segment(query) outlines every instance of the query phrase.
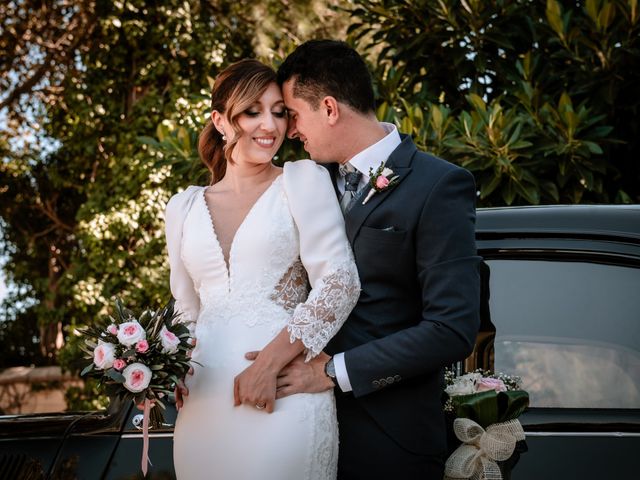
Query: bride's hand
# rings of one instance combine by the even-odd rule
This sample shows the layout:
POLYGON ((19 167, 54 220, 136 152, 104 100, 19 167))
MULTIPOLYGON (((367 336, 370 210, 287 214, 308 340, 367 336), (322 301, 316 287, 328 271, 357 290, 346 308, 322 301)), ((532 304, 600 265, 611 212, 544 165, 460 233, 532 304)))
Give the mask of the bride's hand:
POLYGON ((255 362, 234 378, 234 406, 245 404, 257 409, 272 413, 275 405, 278 371, 268 367, 268 362, 262 361, 259 357, 255 362))
MULTIPOLYGON (((185 379, 181 379, 176 386, 174 390, 175 404, 178 411, 182 408, 185 398, 189 395, 189 391, 185 384, 185 379)), ((188 375, 194 375, 194 369, 192 365, 188 371, 188 375)), ((195 348, 197 341, 194 337, 192 346, 195 348)), ((191 357, 193 350, 191 350, 186 354, 191 357)))

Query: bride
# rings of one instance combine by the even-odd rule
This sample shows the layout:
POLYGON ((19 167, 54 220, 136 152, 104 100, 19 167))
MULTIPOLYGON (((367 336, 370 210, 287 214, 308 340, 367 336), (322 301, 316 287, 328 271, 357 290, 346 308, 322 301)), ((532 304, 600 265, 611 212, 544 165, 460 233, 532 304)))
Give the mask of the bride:
POLYGON ((193 352, 194 374, 185 380, 189 392, 177 418, 174 436, 174 462, 178 479, 280 480, 331 479, 336 476, 338 438, 333 392, 294 395, 275 402, 277 373, 303 351, 309 359, 320 353, 348 316, 358 298, 360 287, 357 272, 344 230, 344 222, 328 172, 308 159, 289 163, 280 169, 271 163, 287 132, 287 113, 273 70, 255 60, 243 60, 227 68, 217 78, 212 92, 211 119, 200 136, 199 151, 213 178, 210 187, 191 186, 171 199, 166 208, 166 234, 171 272, 170 281, 178 310, 194 330, 198 342, 193 352), (262 350, 253 364, 244 358, 244 352, 262 350))

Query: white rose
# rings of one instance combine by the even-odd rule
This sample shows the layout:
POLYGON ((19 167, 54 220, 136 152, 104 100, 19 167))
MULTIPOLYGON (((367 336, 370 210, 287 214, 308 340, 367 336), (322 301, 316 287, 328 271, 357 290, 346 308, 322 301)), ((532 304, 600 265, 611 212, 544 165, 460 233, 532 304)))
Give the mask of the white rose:
POLYGON ((165 327, 167 326, 163 326, 159 334, 160 339, 163 347, 163 353, 167 353, 172 354, 176 352, 180 343, 180 339, 174 334, 165 327))
POLYGON ((118 339, 121 344, 127 347, 131 347, 141 340, 146 339, 146 333, 142 327, 138 322, 134 320, 135 321, 126 322, 119 325, 117 336, 118 339))
POLYGON ((150 384, 152 376, 152 371, 145 365, 141 363, 132 363, 126 367, 122 373, 125 379, 124 386, 125 388, 134 393, 140 392, 146 389, 150 384))
POLYGON ((112 367, 115 359, 115 347, 113 344, 105 342, 99 340, 98 346, 94 349, 93 356, 93 361, 98 369, 107 369, 112 367))
POLYGON ((454 383, 446 388, 445 391, 449 396, 467 395, 471 394, 476 393, 476 385, 482 377, 482 375, 478 373, 470 373, 459 377, 455 378, 454 383))

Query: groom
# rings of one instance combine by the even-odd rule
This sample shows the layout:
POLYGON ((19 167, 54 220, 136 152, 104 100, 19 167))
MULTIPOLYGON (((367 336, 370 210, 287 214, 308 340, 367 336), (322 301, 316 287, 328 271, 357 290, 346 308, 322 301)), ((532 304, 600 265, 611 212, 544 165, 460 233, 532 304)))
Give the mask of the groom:
POLYGON ((474 237, 476 189, 470 172, 418 150, 409 136, 399 134, 394 125, 377 122, 370 76, 363 59, 344 42, 321 40, 302 44, 283 63, 277 72, 290 118, 288 136, 300 139, 312 159, 328 167, 345 214, 346 230, 358 266, 362 290, 357 306, 325 352, 307 364, 298 358, 282 371, 278 384, 278 397, 335 388, 340 435, 339 479, 442 479, 446 444, 445 425, 442 406, 443 368, 471 354, 479 324, 479 264, 474 237), (371 169, 378 189, 370 187, 371 169), (389 170, 376 176, 381 163, 389 170))

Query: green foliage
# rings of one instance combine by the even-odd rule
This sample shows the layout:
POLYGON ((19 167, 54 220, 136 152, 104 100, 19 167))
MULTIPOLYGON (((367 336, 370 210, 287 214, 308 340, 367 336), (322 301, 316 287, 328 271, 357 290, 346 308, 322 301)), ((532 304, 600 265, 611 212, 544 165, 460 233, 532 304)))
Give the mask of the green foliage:
MULTIPOLYGON (((14 285, 15 294, 4 300, 3 325, 20 324, 29 317, 38 319, 39 331, 34 333, 48 361, 54 361, 61 334, 71 335, 75 327, 90 324, 98 314, 105 313, 112 296, 119 295, 128 303, 143 306, 156 304, 168 295, 167 268, 163 228, 163 208, 172 193, 198 178, 198 170, 178 169, 177 174, 137 138, 155 135, 157 125, 168 119, 180 124, 186 121, 187 96, 208 91, 208 77, 214 76, 222 64, 252 55, 251 39, 252 27, 233 21, 237 5, 228 2, 227 16, 219 22, 218 12, 226 3, 211 5, 205 2, 174 0, 152 3, 139 0, 126 2, 98 2, 91 13, 96 26, 87 34, 82 48, 69 52, 80 67, 56 86, 61 93, 56 102, 43 105, 40 134, 32 143, 20 143, 18 137, 0 143, 0 214, 3 220, 2 244, 8 283, 14 285)), ((188 112, 193 116, 206 116, 206 110, 188 112)), ((24 354, 23 360, 36 357, 24 354)))
MULTIPOLYGON (((640 82, 639 12, 636 0, 589 0, 584 2, 505 0, 349 0, 276 2, 174 0, 78 3, 72 13, 64 0, 47 3, 51 16, 43 15, 41 2, 22 0, 0 7, 8 28, 0 33, 0 231, 0 255, 11 291, 0 312, 0 341, 9 346, 0 355, 0 366, 61 361, 70 370, 78 370, 76 328, 92 324, 117 294, 125 303, 142 308, 161 304, 168 294, 168 272, 163 231, 163 208, 172 194, 190 184, 206 184, 209 176, 196 155, 197 136, 207 118, 210 82, 221 68, 241 58, 255 56, 276 66, 301 41, 320 37, 344 38, 348 27, 348 40, 370 60, 379 104, 378 118, 396 123, 403 132, 412 134, 420 147, 471 169, 477 180, 481 205, 565 202, 639 202, 640 82), (68 347, 58 353, 62 336, 68 347)), ((305 157, 298 142, 284 142, 278 162, 305 157)))
POLYGON ((592 0, 581 5, 573 2, 508 0, 478 1, 429 0, 400 2, 381 0, 355 0, 351 13, 355 20, 349 28, 350 39, 375 62, 374 76, 380 101, 378 117, 397 123, 401 130, 414 135, 419 146, 471 170, 477 178, 481 205, 640 201, 640 166, 637 161, 640 127, 637 119, 640 100, 640 31, 636 1, 592 0))
MULTIPOLYGON (((349 16, 330 9, 331 2, 256 2, 220 0, 202 2, 197 0, 81 2, 73 12, 67 11, 68 1, 50 1, 51 22, 39 2, 21 0, 19 9, 16 5, 0 6, 0 14, 6 15, 8 28, 0 33, 0 69, 7 94, 0 93, 0 206, 1 228, 0 255, 6 260, 3 268, 11 291, 0 312, 0 340, 13 346, 0 352, 0 366, 60 361, 69 370, 78 371, 76 328, 92 324, 97 317, 108 312, 112 297, 118 295, 128 304, 142 308, 159 305, 168 294, 168 267, 164 240, 163 209, 171 195, 190 184, 206 184, 209 178, 196 153, 197 136, 209 114, 208 98, 210 83, 220 69, 241 58, 258 56, 274 63, 293 48, 295 41, 342 30, 349 16), (55 48, 49 48, 65 29, 69 32, 55 48), (55 59, 50 66, 37 64, 40 57, 55 59), (63 336, 66 350, 58 352, 63 336), (27 52, 42 52, 31 59, 27 52)), ((290 143, 281 155, 299 156, 290 143)))
POLYGON ((87 411, 106 410, 109 405, 109 398, 101 392, 98 380, 90 378, 85 380, 82 386, 70 386, 65 393, 65 401, 67 405, 67 411, 87 411))

